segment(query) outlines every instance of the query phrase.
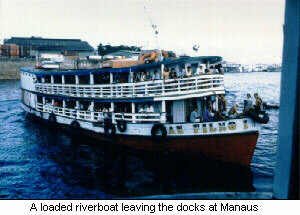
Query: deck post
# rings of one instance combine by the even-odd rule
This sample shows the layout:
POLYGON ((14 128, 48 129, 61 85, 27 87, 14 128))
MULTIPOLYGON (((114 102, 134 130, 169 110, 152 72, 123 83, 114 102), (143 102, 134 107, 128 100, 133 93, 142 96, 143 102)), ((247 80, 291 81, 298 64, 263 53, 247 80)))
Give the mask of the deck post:
POLYGON ((110 80, 111 88, 110 86, 111 91, 110 89, 111 96, 110 94, 111 98, 113 95, 113 85, 112 87, 113 81, 113 74, 114 73, 110 72, 110 80))
POLYGON ((75 75, 75 79, 76 89, 76 95, 79 96, 80 96, 80 93, 78 93, 79 77, 78 75, 75 75))
POLYGON ((132 102, 132 115, 133 113, 132 118, 132 122, 135 123, 136 123, 136 119, 135 110, 135 104, 136 103, 132 102))
POLYGON ((94 77, 93 73, 90 73, 90 85, 93 85, 94 83, 94 77))
POLYGON ((66 102, 67 101, 63 100, 63 115, 65 115, 66 102))
POLYGON ((91 112, 91 120, 94 120, 94 109, 95 111, 94 105, 95 107, 94 102, 91 102, 92 109, 90 110, 91 112))
POLYGON ((114 109, 114 102, 111 102, 111 110, 112 118, 112 122, 115 123, 114 109))
POLYGON ((166 122, 166 102, 164 99, 162 102, 162 120, 161 118, 163 124, 164 123, 166 122))
POLYGON ((45 110, 45 105, 46 101, 45 103, 45 97, 42 97, 42 101, 43 105, 42 107, 43 113, 45 110))
MULTIPOLYGON (((49 76, 51 77, 51 84, 54 84, 54 76, 53 75, 49 76)), ((51 93, 54 94, 54 90, 52 85, 51 88, 51 93)))
MULTIPOLYGON (((65 83, 65 75, 62 75, 62 84, 64 85, 65 83)), ((62 86, 62 94, 65 94, 65 87, 66 86, 62 86)))
MULTIPOLYGON (((94 77, 93 73, 90 73, 90 85, 94 85, 94 77)), ((90 87, 90 93, 92 94, 90 94, 93 98, 94 96, 93 90, 94 91, 92 87, 90 87)))
POLYGON ((163 80, 162 87, 162 93, 165 93, 165 82, 164 78, 163 73, 165 66, 164 64, 161 64, 161 79, 163 80))
POLYGON ((76 101, 76 118, 79 118, 79 113, 80 105, 79 101, 76 101))

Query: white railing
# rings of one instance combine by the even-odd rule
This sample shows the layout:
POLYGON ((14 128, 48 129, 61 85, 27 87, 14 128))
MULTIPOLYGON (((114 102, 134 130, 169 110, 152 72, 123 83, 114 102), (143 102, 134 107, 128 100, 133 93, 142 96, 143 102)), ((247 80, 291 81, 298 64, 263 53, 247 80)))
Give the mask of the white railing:
POLYGON ((153 97, 188 94, 192 91, 195 92, 204 92, 216 90, 224 90, 223 75, 202 75, 188 78, 178 79, 157 80, 153 81, 149 81, 134 83, 111 84, 99 85, 84 85, 66 84, 62 84, 36 83, 36 91, 42 93, 47 94, 64 95, 64 96, 81 97, 114 98, 153 97))
POLYGON ((133 123, 150 122, 165 122, 166 118, 165 114, 163 113, 118 113, 98 112, 88 111, 66 108, 61 107, 50 105, 52 104, 47 104, 37 103, 36 106, 36 110, 39 111, 48 113, 52 113, 52 112, 56 115, 57 115, 70 118, 79 119, 92 122, 103 122, 105 118, 112 119, 113 124, 114 122, 115 124, 117 120, 121 120, 128 121, 133 123))

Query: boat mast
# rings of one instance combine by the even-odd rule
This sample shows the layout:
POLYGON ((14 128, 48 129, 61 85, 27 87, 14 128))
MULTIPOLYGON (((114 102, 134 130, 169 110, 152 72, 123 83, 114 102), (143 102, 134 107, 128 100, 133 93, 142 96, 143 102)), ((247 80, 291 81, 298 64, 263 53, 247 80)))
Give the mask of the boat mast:
POLYGON ((144 9, 146 14, 147 14, 149 21, 154 33, 155 38, 158 51, 160 55, 159 60, 160 61, 162 61, 162 53, 159 47, 158 36, 157 38, 158 32, 156 28, 157 28, 157 25, 154 25, 150 16, 147 10, 146 5, 144 5, 144 9))

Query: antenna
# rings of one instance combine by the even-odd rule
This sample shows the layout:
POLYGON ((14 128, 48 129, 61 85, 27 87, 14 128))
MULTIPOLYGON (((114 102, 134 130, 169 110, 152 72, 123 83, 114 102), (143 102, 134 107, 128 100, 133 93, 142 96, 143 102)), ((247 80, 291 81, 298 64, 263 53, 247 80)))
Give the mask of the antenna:
POLYGON ((159 52, 160 56, 160 62, 162 59, 162 53, 159 47, 158 36, 157 38, 158 33, 157 29, 157 25, 154 25, 150 16, 146 8, 146 5, 144 5, 144 9, 146 14, 147 14, 150 24, 153 30, 156 42, 157 48, 159 52))

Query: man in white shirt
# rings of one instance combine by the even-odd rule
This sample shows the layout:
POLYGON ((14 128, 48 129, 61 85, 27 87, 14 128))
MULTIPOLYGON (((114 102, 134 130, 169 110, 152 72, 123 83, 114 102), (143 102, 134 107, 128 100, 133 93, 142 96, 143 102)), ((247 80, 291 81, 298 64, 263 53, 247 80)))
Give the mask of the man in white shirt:
POLYGON ((153 80, 159 80, 160 78, 159 74, 158 74, 157 70, 154 71, 153 80))
POLYGON ((146 111, 145 105, 144 105, 140 108, 139 113, 145 113, 146 111))
POLYGON ((154 109, 153 106, 149 104, 146 110, 146 113, 154 113, 154 109))
POLYGON ((204 74, 205 74, 205 73, 204 69, 202 65, 201 65, 197 68, 196 72, 196 76, 197 74, 198 76, 204 74))
POLYGON ((92 102, 88 108, 88 111, 93 111, 94 107, 94 106, 92 102))

